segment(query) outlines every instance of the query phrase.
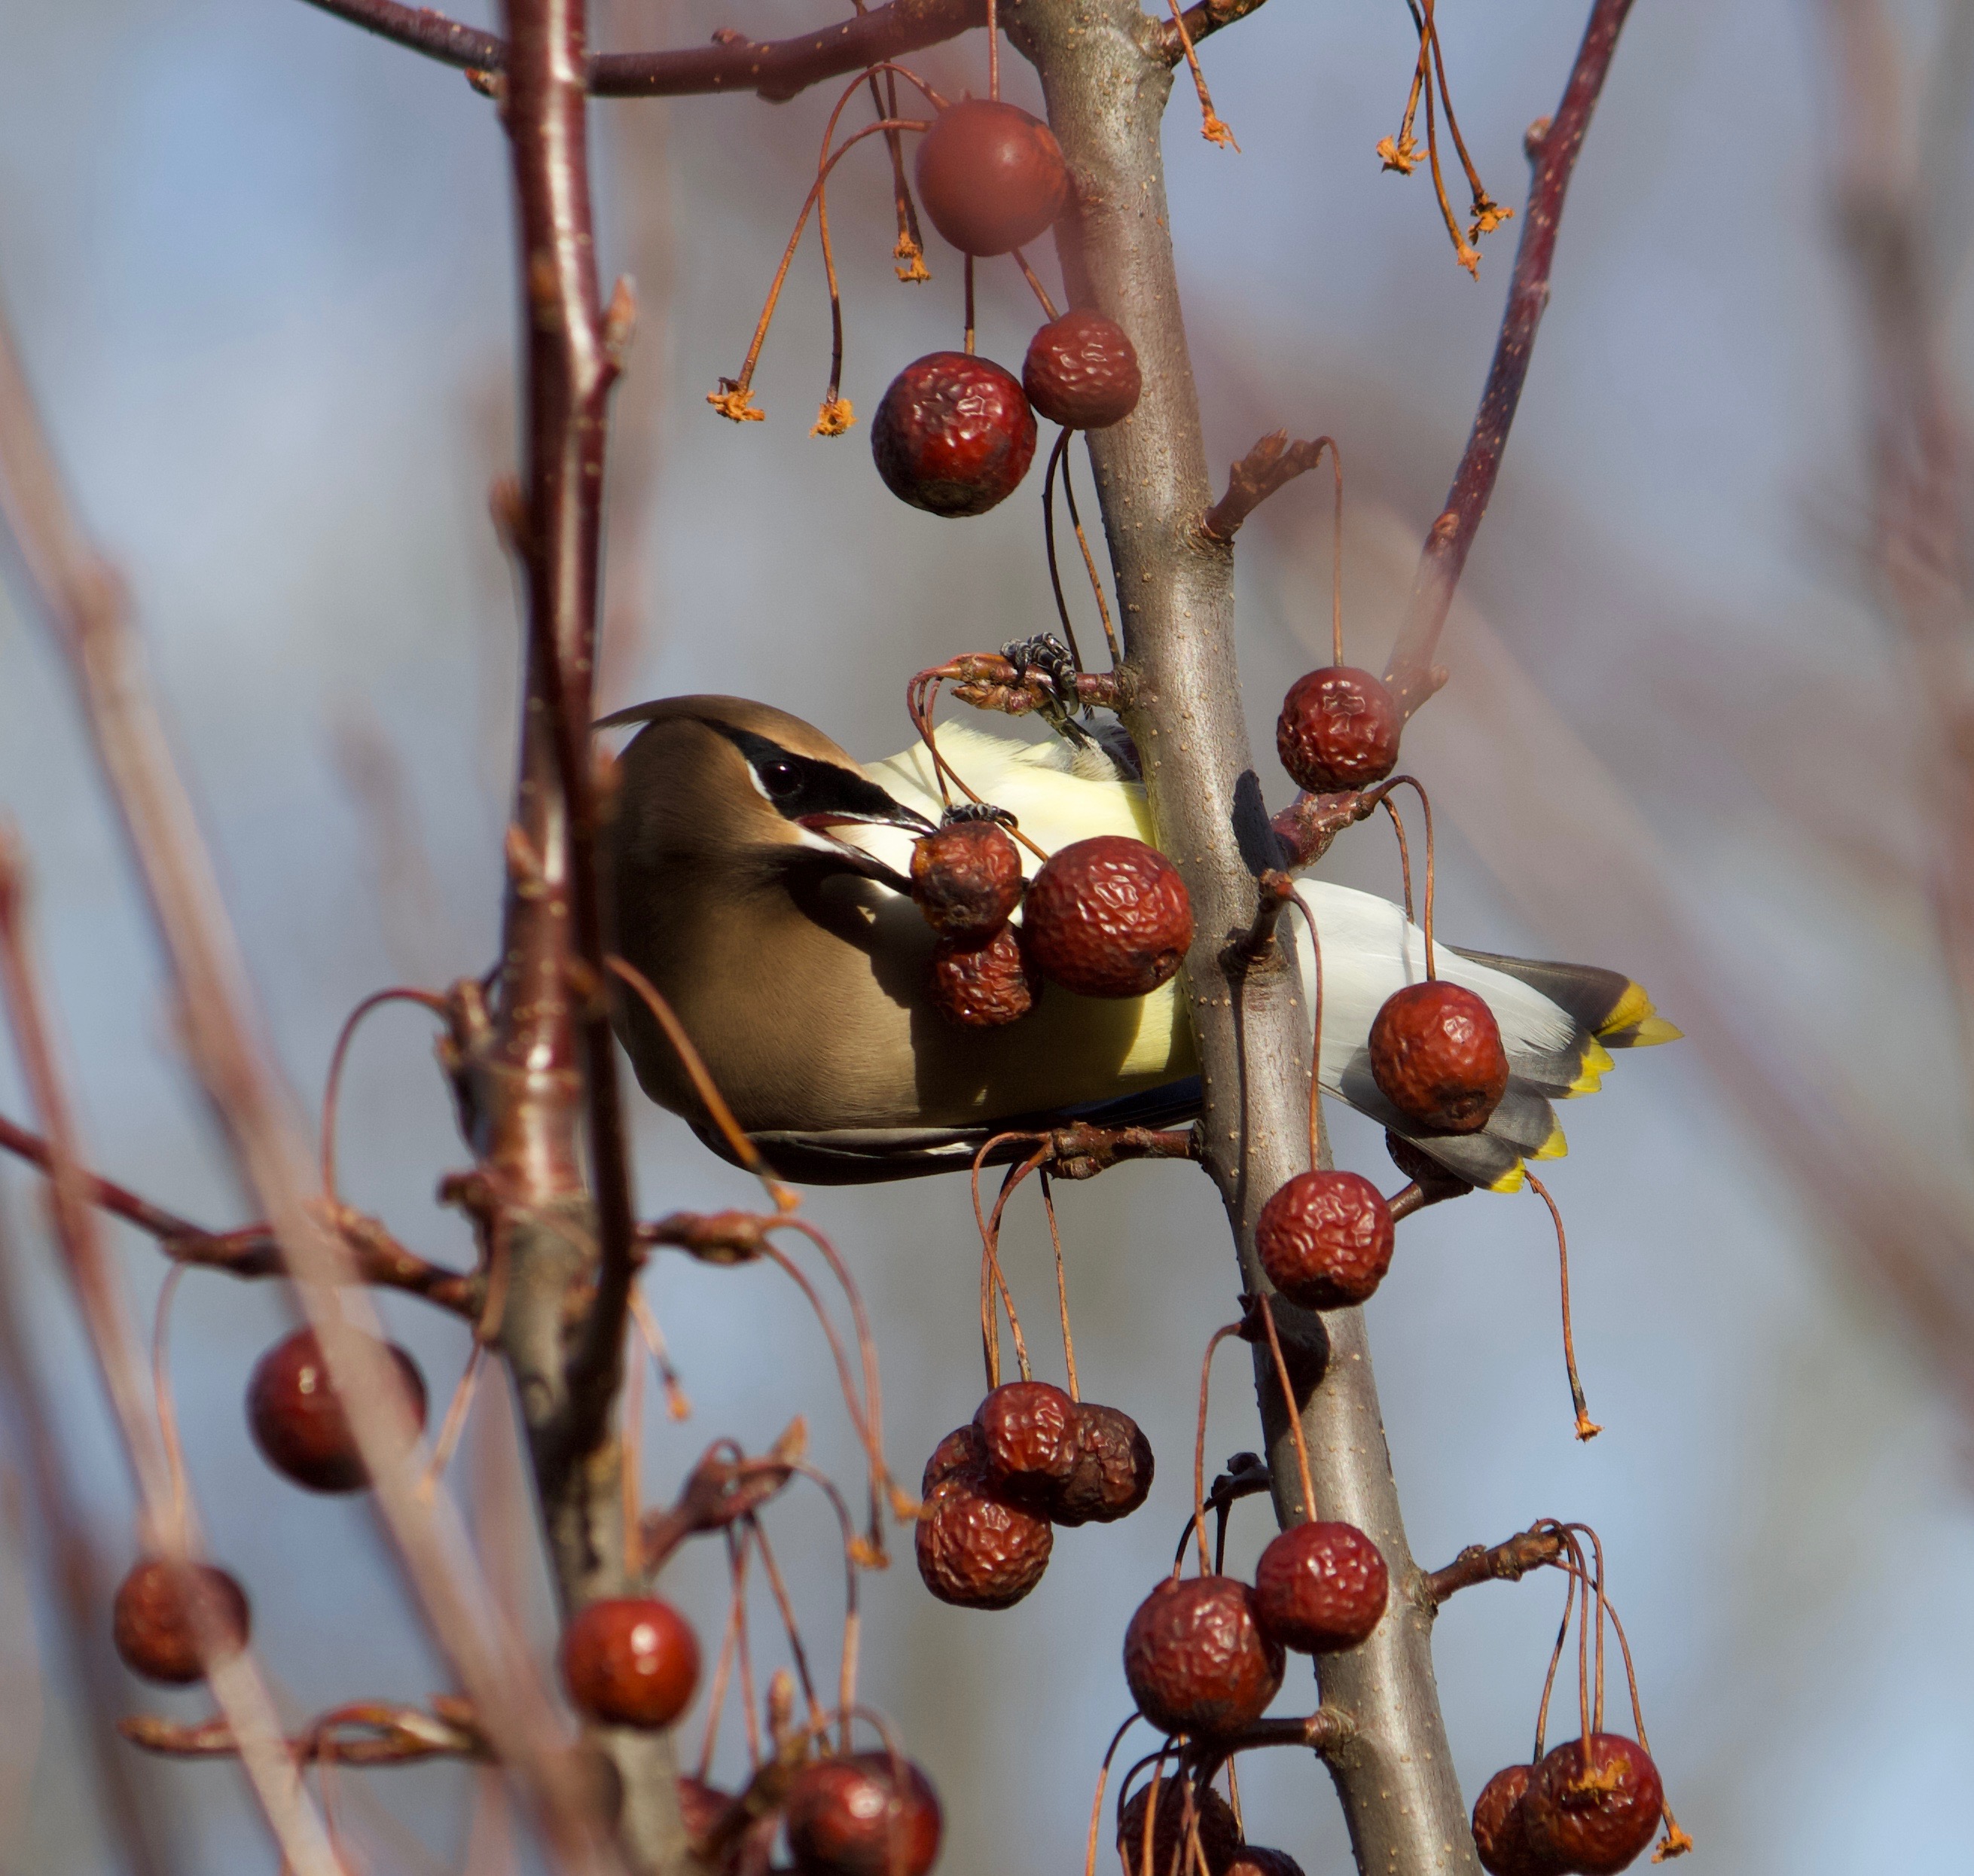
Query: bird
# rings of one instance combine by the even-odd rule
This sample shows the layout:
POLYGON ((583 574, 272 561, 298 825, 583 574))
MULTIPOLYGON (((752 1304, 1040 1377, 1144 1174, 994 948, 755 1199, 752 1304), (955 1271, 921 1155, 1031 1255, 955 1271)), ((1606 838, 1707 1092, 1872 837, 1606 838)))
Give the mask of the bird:
MULTIPOLYGON (((910 895, 910 845, 937 826, 944 803, 935 766, 923 741, 890 758, 861 764, 819 729, 772 704, 698 694, 645 703, 600 720, 598 728, 632 726, 602 844, 612 943, 669 1003, 740 1128, 777 1173, 799 1182, 861 1183, 966 1168, 995 1133, 1071 1120, 1170 1127, 1198 1115, 1198 1066, 1176 980, 1140 999, 1091 1000, 1048 984, 1030 1015, 1001 1029, 959 1028, 935 1010, 927 987, 934 936, 910 895)), ((1480 1133, 1422 1134, 1387 1103, 1370 1075, 1366 1040, 1384 999, 1425 974, 1425 936, 1401 906, 1353 887, 1307 877, 1295 889, 1313 920, 1322 949, 1320 1085, 1478 1187, 1512 1191, 1523 1182, 1524 1159, 1554 1157, 1566 1149, 1553 1102, 1595 1091, 1618 1051, 1680 1035, 1623 972, 1512 957, 1435 943, 1436 974, 1477 992, 1494 1012, 1510 1064, 1509 1089, 1480 1133)), ((936 733, 944 761, 1045 852, 1098 834, 1153 838, 1146 792, 1113 742, 1087 736, 1034 743, 956 723, 936 733)), ((616 1030, 647 1096, 687 1120, 716 1152, 734 1157, 659 1024, 638 996, 622 992, 614 1003, 616 1030)), ((1315 959, 1299 946, 1307 1009, 1313 1005, 1315 959)))

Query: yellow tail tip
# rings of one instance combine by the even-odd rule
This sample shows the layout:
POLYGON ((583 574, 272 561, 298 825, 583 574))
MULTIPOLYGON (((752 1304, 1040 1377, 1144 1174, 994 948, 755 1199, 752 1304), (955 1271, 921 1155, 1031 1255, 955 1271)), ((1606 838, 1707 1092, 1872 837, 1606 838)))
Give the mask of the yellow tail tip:
POLYGON ((1549 1136, 1530 1157, 1539 1159, 1552 1159, 1565 1156, 1568 1150, 1566 1140, 1563 1130, 1559 1123, 1553 1126, 1549 1136))
POLYGON ((1519 1159, 1510 1169, 1490 1183, 1487 1189, 1494 1192, 1505 1194, 1517 1192, 1523 1189, 1525 1181, 1525 1166, 1519 1159))

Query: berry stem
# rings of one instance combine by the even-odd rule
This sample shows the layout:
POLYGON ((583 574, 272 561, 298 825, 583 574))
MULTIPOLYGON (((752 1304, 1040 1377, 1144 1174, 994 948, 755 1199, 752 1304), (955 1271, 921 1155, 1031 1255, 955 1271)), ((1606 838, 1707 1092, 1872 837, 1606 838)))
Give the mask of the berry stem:
POLYGON ((1408 838, 1402 816, 1389 793, 1380 797, 1380 805, 1385 808, 1392 822, 1401 861, 1405 913, 1408 923, 1415 920, 1413 884, 1408 838))
POLYGON ((1098 1846, 1100 1838, 1103 1796, 1114 1758, 1124 1737, 1139 1716, 1133 1711, 1116 1730, 1102 1760, 1093 1805, 1087 1844, 1084 1876, 1095 1876, 1098 1846))
POLYGON ((704 1729, 696 1776, 703 1784, 710 1776, 740 1626, 744 1619, 745 1592, 744 1560, 736 1562, 733 1549, 733 1537, 730 1529, 726 1533, 731 1584, 729 1612, 709 1692, 704 1729))
MULTIPOLYGON (((463 1432, 475 1393, 480 1369, 487 1344, 476 1336, 461 1379, 455 1389, 418 1488, 428 1500, 434 1496, 463 1432)), ((634 1485, 631 1482, 626 1455, 626 1500, 634 1500, 634 1485)), ((625 1537, 627 1549, 634 1541, 634 1522, 627 1525, 625 1537)))
POLYGON ((641 1533, 642 1441, 644 1394, 644 1366, 641 1348, 632 1346, 633 1337, 638 1335, 634 1303, 626 1323, 624 1381, 620 1437, 621 1455, 620 1487, 622 1504, 625 1577, 634 1584, 644 1574, 641 1533))
POLYGON ((765 1529, 756 1515, 750 1513, 744 1520, 749 1536, 759 1553, 785 1633, 808 1714, 808 1727, 812 1733, 821 1733, 826 1723, 815 1693, 807 1654, 785 1583, 774 1557, 765 1529))
POLYGON ((1057 553, 1054 509, 1054 486, 1058 467, 1065 464, 1065 454, 1071 433, 1067 428, 1059 431, 1047 461, 1041 497, 1044 511, 1045 553, 1059 620, 1077 671, 1084 670, 1083 662, 1064 596, 1057 553))
POLYGON ((169 1269, 161 1284, 155 1310, 151 1351, 152 1374, 156 1415, 169 1490, 170 1534, 166 1540, 175 1548, 186 1547, 191 1537, 189 1491, 169 1369, 169 1315, 184 1268, 175 1264, 169 1269))
MULTIPOLYGON (((1194 1528, 1202 1576, 1211 1573, 1205 1532, 1205 1454, 1211 1366, 1213 1357, 1221 1342, 1231 1336, 1238 1336, 1243 1324, 1238 1322, 1218 1327, 1209 1338, 1202 1360, 1199 1387, 1194 1465, 1194 1528)), ((1176 1579, 1179 1573, 1179 1562, 1176 1558, 1172 1574, 1176 1579)))
POLYGON ((827 1474, 805 1462, 795 1461, 792 1470, 818 1485, 828 1497, 838 1517, 842 1539, 845 1571, 846 1603, 839 1666, 838 1694, 841 1750, 850 1750, 851 1718, 855 1708, 861 1637, 858 1548, 853 1523, 841 1492, 827 1474))
POLYGON ((1586 1399, 1578 1371, 1574 1350, 1566 1235, 1560 1211, 1548 1189, 1532 1169, 1524 1168, 1526 1183, 1548 1207, 1556 1229, 1559 1258, 1563 1343, 1567 1374, 1576 1415, 1576 1437, 1587 1442, 1602 1429, 1588 1416, 1586 1399))
POLYGON ((1293 1430, 1302 1489, 1304 1522, 1313 1522, 1317 1517, 1317 1503, 1308 1458, 1306 1435, 1274 1321, 1271 1298, 1264 1293, 1258 1299, 1276 1373, 1281 1388, 1289 1421, 1293 1430))
POLYGON ((690 1417, 691 1408, 670 1359, 667 1343, 654 1311, 641 1290, 633 1290, 630 1312, 638 1327, 643 1344, 657 1369, 666 1396, 668 1415, 675 1421, 682 1421, 690 1417))
POLYGON ((985 25, 989 67, 989 100, 997 101, 999 98, 999 38, 997 0, 985 0, 985 25))
MULTIPOLYGON (((1309 1170, 1318 1170, 1321 1157, 1320 1063, 1324 982, 1320 938, 1312 911, 1293 889, 1287 901, 1299 912, 1308 931, 1311 944, 1313 982, 1312 1005, 1312 1038, 1308 1100, 1309 1170)), ((1299 1451, 1302 1438, 1300 1421, 1290 1404, 1290 1418, 1295 1420, 1299 1451)))
POLYGON ((1215 113, 1202 69, 1178 0, 1168 0, 1174 25, 1194 83, 1202 114, 1202 137, 1218 146, 1231 146, 1238 154, 1240 148, 1230 129, 1215 113))
POLYGON ((1044 286, 1020 248, 1012 250, 1013 257, 1041 305, 1048 321, 1052 323, 1058 317, 1058 312, 1044 286))
POLYGON ((367 1015, 382 1005, 399 1001, 416 1003, 445 1020, 448 1011, 444 997, 428 990, 395 986, 373 993, 361 1000, 342 1025, 333 1050, 325 1084, 320 1147, 323 1196, 333 1205, 337 1202, 335 1166, 336 1123, 341 1079, 347 1054, 358 1027, 367 1015))
POLYGON ((1077 507, 1068 458, 1064 454, 1062 473, 1064 491, 1071 518, 1097 604, 1113 670, 1123 662, 1123 654, 1099 573, 1077 507))
POLYGON ((1051 1238, 1056 1274, 1061 1323, 1064 1350, 1068 1394, 1074 1402, 1080 1399, 1067 1292, 1066 1272, 1062 1241, 1054 1202, 1049 1172, 1045 1164, 1038 1170, 1040 1188, 1051 1238))
POLYGON ((963 351, 969 356, 976 356, 976 351, 975 270, 975 257, 969 253, 964 257, 964 327, 963 351))

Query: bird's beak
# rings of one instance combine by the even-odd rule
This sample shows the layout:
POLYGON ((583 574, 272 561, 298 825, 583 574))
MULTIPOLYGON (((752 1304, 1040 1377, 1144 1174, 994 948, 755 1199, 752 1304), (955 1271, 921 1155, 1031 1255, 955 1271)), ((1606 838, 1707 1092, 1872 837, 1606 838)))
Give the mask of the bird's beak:
POLYGON ((910 880, 881 855, 879 847, 896 847, 896 838, 886 841, 878 830, 898 829, 913 838, 936 831, 936 825, 916 810, 893 802, 886 810, 871 812, 831 811, 795 817, 795 824, 827 845, 847 868, 909 897, 910 880), (836 830, 870 830, 860 838, 855 833, 845 838, 836 830))

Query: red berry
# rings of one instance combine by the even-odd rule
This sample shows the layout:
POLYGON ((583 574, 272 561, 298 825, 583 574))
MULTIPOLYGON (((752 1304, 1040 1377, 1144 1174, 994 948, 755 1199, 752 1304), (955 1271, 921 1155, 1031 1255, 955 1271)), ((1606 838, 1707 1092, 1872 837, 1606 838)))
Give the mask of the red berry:
POLYGON ((1012 1497, 1041 1508, 1075 1469, 1077 1455, 1071 1425, 1075 1405, 1062 1389, 1046 1382, 1017 1380, 993 1389, 977 1409, 974 1422, 982 1435, 985 1468, 993 1487, 1012 1497))
POLYGON ((930 1489, 916 1531, 916 1556, 922 1579, 935 1597, 957 1606, 986 1609, 1005 1609, 1024 1598, 1042 1578, 1052 1551, 1053 1530, 1047 1517, 1010 1503, 992 1490, 984 1468, 966 1468, 952 1472, 930 1489))
POLYGON ((1341 792, 1365 788, 1386 777, 1395 766, 1404 722, 1390 689, 1373 674, 1353 667, 1333 665, 1320 667, 1298 680, 1289 690, 1277 725, 1277 747, 1280 763, 1300 788, 1314 794, 1341 792))
POLYGON ((1367 1046, 1376 1086, 1405 1120, 1423 1129, 1457 1134, 1483 1130, 1506 1090, 1510 1069, 1494 1013, 1478 994, 1441 979, 1408 985, 1387 998, 1373 1022, 1367 1046))
POLYGON ((1210 1576, 1163 1580, 1141 1604, 1127 1628, 1123 1655, 1127 1683, 1143 1715, 1156 1727, 1168 1733, 1212 1737, 1236 1732, 1259 1717, 1280 1687, 1284 1668, 1284 1649, 1258 1625, 1253 1591, 1236 1578, 1210 1576))
POLYGON ((1036 420, 1018 381, 1001 366, 979 356, 943 350, 926 355, 909 365, 893 380, 880 404, 872 428, 873 455, 883 480, 902 501, 937 515, 959 518, 984 513, 1006 497, 1019 484, 1032 459, 1036 441, 1036 420))
POLYGON ((1375 1291, 1389 1268, 1394 1249, 1394 1228, 1387 1203, 1372 1182, 1353 1172, 1320 1170, 1297 1175, 1277 1191, 1264 1205, 1256 1225, 1256 1243, 1260 1261, 1270 1281, 1289 1301, 1306 1309, 1329 1310, 1361 1304, 1375 1291))
POLYGON ((1040 416, 1070 428, 1089 430, 1110 427, 1130 414, 1141 396, 1142 376, 1134 346, 1120 326, 1094 310, 1074 307, 1040 328, 1031 340, 1025 361, 1022 385, 1031 404, 1040 416))
POLYGON ((733 1802, 732 1795, 695 1776, 682 1775, 676 1780, 681 1818, 689 1837, 697 1840, 704 1840, 724 1817, 733 1802))
POLYGON ((1472 1828, 1480 1861, 1491 1876, 1562 1876, 1561 1865, 1549 1855, 1536 1851, 1526 1838, 1522 1803, 1535 1768, 1524 1762, 1506 1768, 1493 1776, 1477 1799, 1473 1812, 1472 1828))
POLYGON ((1021 898, 1023 883, 1020 854, 1011 837, 997 822, 982 818, 953 822, 915 842, 910 864, 913 897, 935 933, 960 943, 982 943, 1002 928, 1021 898))
MULTIPOLYGON (((1153 1821, 1149 1876, 1169 1876, 1176 1867, 1182 1876, 1197 1876, 1197 1869, 1182 1847, 1187 1843, 1188 1812, 1196 1830, 1209 1876, 1226 1876, 1241 1851, 1241 1829, 1228 1802, 1210 1786, 1194 1790, 1189 1805, 1185 1780, 1169 1772, 1159 1782, 1156 1813, 1153 1821)), ((1146 1828, 1153 1789, 1148 1783, 1136 1791, 1124 1807, 1118 1827, 1117 1844, 1127 1876, 1145 1876, 1146 1828)))
POLYGON ((985 1446, 978 1426, 970 1421, 948 1435, 938 1444, 926 1462, 922 1477, 921 1496, 927 1495, 940 1481, 969 1468, 978 1469, 985 1465, 985 1446))
POLYGON ((1317 1521, 1297 1525, 1280 1533, 1264 1548, 1257 1566, 1254 1592, 1257 1613, 1264 1630, 1287 1648, 1313 1655, 1355 1647, 1371 1635, 1385 1612, 1389 1596, 1389 1573, 1380 1550, 1365 1533, 1348 1522, 1317 1521))
POLYGON ((1226 1876, 1303 1876, 1303 1872, 1297 1861, 1280 1850, 1243 1844, 1226 1876))
POLYGON ((600 1723, 648 1728, 667 1727, 687 1708, 696 1688, 700 1667, 699 1647, 692 1628, 671 1605, 651 1597, 601 1599, 583 1607, 570 1621, 562 1638, 561 1664, 564 1682, 574 1706, 600 1723))
POLYGON ((796 1773, 789 1788, 784 1812, 788 1840, 796 1869, 805 1876, 925 1876, 936 1858, 942 1833, 941 1810, 936 1793, 923 1770, 910 1762, 879 1750, 812 1761, 796 1773))
POLYGON ((192 1605, 195 1597, 203 1605, 205 1624, 215 1635, 215 1659, 228 1660, 245 1647, 251 1627, 249 1602, 239 1582, 226 1571, 209 1566, 175 1566, 161 1559, 143 1559, 133 1566, 116 1591, 112 1612, 113 1637, 118 1655, 133 1673, 165 1684, 187 1685, 205 1678, 205 1666, 192 1605))
MULTIPOLYGON (((263 1455, 276 1470, 306 1489, 323 1493, 349 1493, 366 1489, 371 1481, 342 1403, 335 1392, 314 1332, 304 1328, 264 1353, 250 1377, 247 1401, 250 1429, 263 1455)), ((422 1429, 426 1413, 426 1392, 421 1375, 409 1353, 394 1344, 386 1344, 411 1399, 415 1422, 422 1429)))
POLYGON ((998 254, 1025 245, 1048 230, 1063 212, 1069 198, 1069 176, 1059 146, 1048 125, 1015 105, 967 98, 942 110, 920 144, 914 169, 920 198, 935 227, 956 248, 978 257, 998 254))
POLYGON ((1520 1807, 1526 1838, 1533 1851, 1551 1859, 1551 1867, 1589 1876, 1612 1876, 1628 1866, 1649 1844, 1658 1831, 1664 1804, 1661 1781, 1651 1760, 1640 1743, 1623 1735, 1593 1733, 1587 1762, 1583 1740, 1573 1740, 1552 1750, 1534 1771, 1520 1807))
POLYGON ((1074 1451, 1074 1467, 1058 1491, 1050 1509, 1055 1522, 1071 1527, 1088 1522, 1110 1523, 1128 1515, 1144 1503, 1152 1487, 1155 1464, 1149 1443, 1135 1422, 1119 1409, 1090 1403, 1078 1403, 1071 1413, 1071 1434, 1074 1451))
POLYGON ((1015 927, 1005 924, 984 943, 966 943, 946 938, 937 941, 931 963, 930 999, 942 1016, 959 1026, 974 1028, 998 1028, 1019 1020, 1031 1010, 1040 988, 1015 927))
POLYGON ((1129 837, 1103 835, 1060 848, 1042 867, 1029 884, 1023 920, 1031 957, 1043 973, 1077 995, 1121 999, 1143 995, 1168 981, 1179 969, 1193 936, 1193 920, 1188 894, 1176 867, 1157 850, 1129 837))

